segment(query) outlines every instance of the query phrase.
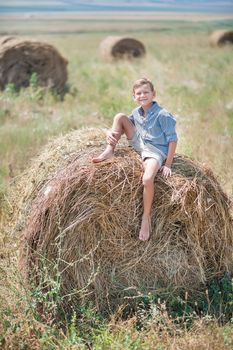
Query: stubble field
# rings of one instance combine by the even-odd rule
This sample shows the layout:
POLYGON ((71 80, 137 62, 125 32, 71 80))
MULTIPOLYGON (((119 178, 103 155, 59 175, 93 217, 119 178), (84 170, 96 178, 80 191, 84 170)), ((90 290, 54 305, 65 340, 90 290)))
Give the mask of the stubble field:
MULTIPOLYGON (((8 199, 8 191, 12 182, 30 163, 30 159, 40 153, 46 143, 52 138, 83 127, 110 127, 114 114, 121 111, 129 115, 134 106, 131 88, 134 81, 141 77, 148 77, 154 82, 157 92, 157 101, 176 116, 179 137, 178 152, 189 156, 196 160, 207 164, 218 178, 226 193, 231 197, 233 193, 233 79, 233 51, 231 46, 220 48, 211 48, 208 43, 208 37, 211 30, 225 24, 214 21, 200 22, 161 21, 150 25, 140 22, 114 21, 114 27, 107 28, 107 24, 86 22, 82 30, 52 32, 41 20, 41 33, 27 25, 23 29, 12 28, 13 35, 17 29, 19 34, 27 35, 54 45, 69 62, 68 66, 69 76, 65 94, 62 99, 56 94, 43 90, 34 84, 18 93, 11 84, 0 94, 0 238, 1 245, 0 252, 0 344, 6 349, 193 349, 230 349, 233 343, 232 336, 232 319, 226 324, 220 324, 217 316, 210 314, 208 306, 204 314, 195 318, 190 327, 184 314, 179 322, 173 321, 166 312, 166 307, 159 304, 150 304, 150 317, 145 310, 140 309, 138 314, 123 320, 116 315, 110 320, 104 320, 92 308, 80 311, 81 316, 74 314, 65 327, 58 328, 51 323, 47 324, 42 321, 34 309, 35 300, 41 297, 25 290, 17 269, 18 238, 11 237, 9 230, 5 230, 6 221, 12 211, 8 199), (144 43, 147 53, 145 58, 134 61, 104 62, 99 53, 99 44, 108 34, 115 35, 123 35, 135 37, 144 43)), ((232 283, 228 295, 231 308, 233 302, 232 283)), ((0 29, 4 33, 11 34, 10 25, 7 30, 0 29)))

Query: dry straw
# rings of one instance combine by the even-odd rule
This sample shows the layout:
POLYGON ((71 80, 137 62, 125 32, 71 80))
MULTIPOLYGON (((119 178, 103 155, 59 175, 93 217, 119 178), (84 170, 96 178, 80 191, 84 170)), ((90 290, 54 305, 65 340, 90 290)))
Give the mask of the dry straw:
POLYGON ((43 285, 46 268, 52 276, 58 271, 61 278, 61 295, 64 304, 69 310, 74 303, 91 300, 101 311, 110 312, 126 298, 154 291, 164 287, 184 287, 187 291, 202 288, 207 281, 227 271, 232 271, 233 230, 229 199, 210 170, 186 157, 177 155, 174 160, 172 177, 166 180, 160 174, 156 177, 155 184, 156 189, 152 212, 152 228, 151 239, 147 242, 139 241, 138 236, 142 211, 142 189, 141 178, 143 170, 140 158, 133 150, 123 144, 119 146, 113 159, 96 165, 91 163, 90 158, 104 149, 105 134, 102 130, 86 129, 69 134, 52 142, 32 164, 31 168, 22 177, 14 191, 16 226, 21 235, 21 267, 30 283, 43 285))
POLYGON ((140 58, 144 56, 146 52, 145 47, 142 42, 136 39, 127 37, 109 36, 108 36, 101 42, 100 47, 100 52, 102 56, 105 60, 110 60, 127 59, 140 58))
POLYGON ((212 47, 222 46, 228 44, 233 44, 233 30, 217 30, 213 32, 212 33, 209 38, 209 42, 212 47))
POLYGON ((41 42, 30 39, 14 37, 2 37, 0 40, 0 88, 2 89, 9 83, 13 83, 17 88, 29 86, 31 75, 35 72, 38 76, 38 85, 45 87, 54 88, 59 92, 63 92, 67 77, 67 65, 68 61, 60 55, 60 53, 51 45, 44 42, 41 42))

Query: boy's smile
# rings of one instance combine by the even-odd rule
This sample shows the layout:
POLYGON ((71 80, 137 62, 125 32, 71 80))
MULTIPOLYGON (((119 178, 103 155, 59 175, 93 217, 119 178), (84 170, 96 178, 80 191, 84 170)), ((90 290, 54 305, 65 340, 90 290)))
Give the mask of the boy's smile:
POLYGON ((144 110, 146 110, 151 107, 153 100, 155 96, 155 91, 152 91, 148 83, 143 85, 135 89, 134 94, 134 101, 141 105, 144 110))

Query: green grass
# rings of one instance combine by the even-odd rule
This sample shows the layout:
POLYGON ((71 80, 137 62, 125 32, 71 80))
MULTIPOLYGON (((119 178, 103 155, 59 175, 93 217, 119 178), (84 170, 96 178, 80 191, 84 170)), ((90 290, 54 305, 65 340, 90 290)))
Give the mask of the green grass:
POLYGON ((63 101, 49 92, 35 91, 32 88, 15 93, 9 89, 0 95, 1 114, 0 145, 1 161, 0 180, 4 188, 11 163, 15 174, 19 173, 30 157, 34 155, 49 138, 70 130, 89 125, 110 126, 114 114, 121 111, 129 114, 134 107, 131 90, 132 82, 139 77, 144 76, 150 77, 155 83, 157 90, 157 99, 161 103, 177 117, 180 139, 178 151, 187 152, 193 157, 210 165, 216 174, 220 176, 228 193, 232 194, 232 181, 231 177, 232 163, 232 154, 228 151, 232 146, 232 110, 228 111, 226 107, 232 100, 232 51, 230 47, 219 49, 213 49, 209 47, 207 41, 208 37, 206 32, 192 32, 185 33, 174 32, 170 33, 160 32, 156 33, 148 32, 145 39, 144 33, 138 33, 137 37, 145 43, 148 52, 145 60, 134 62, 124 62, 116 64, 104 63, 99 55, 98 48, 100 42, 106 35, 98 33, 47 37, 47 41, 55 45, 69 61, 69 72, 68 91, 63 101), (220 151, 221 157, 216 156, 220 151))
MULTIPOLYGON (((159 30, 158 22, 156 31, 137 27, 137 38, 145 43, 147 50, 147 55, 145 59, 132 62, 104 63, 98 52, 99 43, 107 34, 104 30, 70 35, 48 35, 37 38, 46 40, 57 47, 62 54, 69 60, 69 79, 67 85, 67 91, 63 99, 51 92, 42 90, 32 82, 30 88, 16 92, 13 86, 8 86, 0 95, 0 199, 7 208, 6 193, 13 176, 17 176, 27 165, 31 158, 39 153, 49 139, 83 126, 100 126, 110 127, 114 114, 118 112, 130 113, 135 106, 132 97, 132 83, 140 77, 147 76, 154 81, 157 92, 157 100, 176 116, 179 139, 178 152, 184 153, 210 166, 229 196, 233 194, 232 182, 233 164, 233 110, 227 107, 232 101, 233 81, 232 48, 213 49, 208 46, 208 32, 217 25, 210 22, 203 28, 199 23, 190 25, 188 30, 165 23, 169 30, 159 30)), ((148 307, 139 307, 133 316, 123 319, 120 311, 109 320, 102 318, 91 305, 77 310, 59 327, 53 323, 53 312, 59 304, 57 299, 52 299, 50 316, 44 321, 34 306, 42 299, 42 295, 36 289, 31 294, 19 278, 15 261, 17 250, 11 237, 1 234, 0 254, 1 261, 0 270, 1 285, 0 310, 0 344, 7 349, 137 349, 202 349, 209 348, 219 350, 232 348, 233 327, 229 316, 232 306, 232 287, 225 283, 222 288, 228 299, 222 302, 216 284, 210 291, 212 309, 215 305, 218 313, 211 311, 206 296, 187 301, 184 294, 175 295, 170 291, 163 307, 161 294, 156 300, 161 299, 160 303, 145 299, 148 307), (188 327, 182 309, 184 305, 191 311, 192 326, 188 327), (201 299, 203 304, 202 314, 194 316, 195 306, 201 299), (223 306, 229 307, 223 312, 228 312, 228 318, 222 323, 223 306), (177 317, 182 317, 181 325, 177 323, 177 317), (174 313, 177 308, 182 312, 178 315, 174 313), (173 319, 169 315, 169 310, 173 311, 173 319)))

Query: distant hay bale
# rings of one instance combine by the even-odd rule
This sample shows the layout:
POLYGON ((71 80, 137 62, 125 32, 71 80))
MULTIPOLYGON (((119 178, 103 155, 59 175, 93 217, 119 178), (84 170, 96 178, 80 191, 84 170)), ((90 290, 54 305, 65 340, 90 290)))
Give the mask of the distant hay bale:
POLYGON ((38 84, 39 86, 52 88, 59 92, 63 92, 67 77, 67 65, 68 61, 62 57, 55 47, 47 43, 24 38, 13 37, 2 37, 0 40, 0 88, 3 89, 9 83, 13 83, 17 88, 29 86, 31 77, 33 73, 36 73, 38 77, 38 84))
POLYGON ((209 42, 212 47, 222 46, 228 44, 233 44, 233 30, 216 30, 211 34, 209 38, 209 42))
POLYGON ((74 305, 91 300, 101 312, 110 312, 127 298, 154 291, 171 286, 184 288, 188 290, 197 290, 214 277, 220 276, 226 271, 232 271, 233 230, 229 199, 210 170, 186 157, 177 155, 174 160, 172 178, 165 179, 160 173, 155 179, 156 192, 152 210, 152 228, 151 239, 147 242, 141 242, 138 238, 142 212, 142 166, 140 158, 132 149, 123 145, 119 146, 113 159, 99 164, 92 164, 90 160, 92 156, 100 153, 105 147, 105 132, 94 129, 86 129, 73 132, 52 142, 38 158, 34 160, 31 167, 24 175, 13 191, 15 212, 17 212, 16 225, 21 237, 20 260, 21 268, 30 283, 42 286, 46 283, 44 274, 60 274, 61 293, 64 306, 69 310, 74 305))
POLYGON ((13 36, 2 36, 4 37, 0 37, 0 45, 4 45, 5 44, 11 40, 15 39, 15 37, 13 36))
POLYGON ((101 42, 100 47, 100 52, 102 56, 105 60, 130 59, 136 58, 140 58, 144 56, 146 52, 145 47, 142 42, 138 40, 133 38, 113 36, 108 36, 101 42))

